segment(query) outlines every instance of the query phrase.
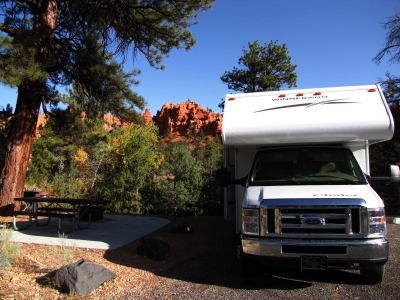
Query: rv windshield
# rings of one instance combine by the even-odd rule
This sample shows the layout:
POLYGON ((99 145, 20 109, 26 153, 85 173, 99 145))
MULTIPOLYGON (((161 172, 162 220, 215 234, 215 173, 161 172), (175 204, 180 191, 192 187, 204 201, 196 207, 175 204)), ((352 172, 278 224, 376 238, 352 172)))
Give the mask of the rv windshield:
POLYGON ((333 147, 300 147, 296 148, 284 148, 265 150, 258 152, 253 164, 249 181, 249 186, 274 185, 294 185, 319 184, 323 185, 330 184, 366 184, 367 182, 364 175, 350 150, 345 148, 333 147))

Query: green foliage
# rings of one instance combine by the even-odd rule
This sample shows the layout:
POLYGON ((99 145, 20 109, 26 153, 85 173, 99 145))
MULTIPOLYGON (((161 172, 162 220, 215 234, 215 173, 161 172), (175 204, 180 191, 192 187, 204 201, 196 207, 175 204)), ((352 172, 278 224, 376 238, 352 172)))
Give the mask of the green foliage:
POLYGON ((0 273, 4 272, 9 268, 18 263, 22 256, 22 249, 19 244, 13 242, 12 239, 11 230, 8 229, 4 224, 0 231, 0 273))
POLYGON ((40 131, 41 137, 35 141, 27 179, 27 183, 54 196, 73 197, 92 197, 111 201, 111 205, 107 206, 107 211, 121 213, 149 213, 168 214, 180 209, 189 210, 196 214, 222 214, 222 189, 215 184, 215 173, 222 163, 222 146, 218 138, 210 140, 202 134, 198 135, 192 130, 189 138, 185 142, 163 144, 158 137, 158 128, 153 124, 145 126, 132 124, 116 128, 107 133, 102 127, 102 123, 97 123, 89 119, 82 120, 80 112, 71 107, 66 110, 54 110, 53 115, 40 131))
POLYGON ((172 48, 183 48, 187 50, 191 49, 195 42, 194 38, 189 30, 190 26, 196 23, 198 11, 204 11, 212 7, 213 0, 154 1, 140 0, 126 0, 122 1, 108 1, 104 2, 92 1, 78 1, 73 4, 69 4, 76 13, 71 16, 72 21, 78 22, 79 18, 85 19, 87 23, 87 27, 91 27, 99 32, 103 45, 111 47, 115 51, 114 47, 117 43, 116 51, 120 53, 125 53, 132 46, 135 55, 137 51, 143 54, 152 66, 158 67, 162 68, 161 62, 163 57, 168 55, 172 48), (103 37, 113 37, 114 39, 107 40, 103 37), (86 9, 90 6, 90 10, 86 9))
POLYGON ((204 183, 203 183, 201 195, 202 197, 201 202, 204 209, 204 214, 210 215, 223 214, 223 189, 217 185, 215 176, 218 169, 222 167, 223 160, 222 151, 223 148, 221 143, 217 137, 211 140, 207 139, 205 144, 204 151, 202 156, 203 176, 204 183))
POLYGON ((61 100, 56 90, 61 86, 73 86, 77 93, 75 99, 89 115, 98 116, 107 111, 123 120, 139 119, 134 107, 142 108, 145 100, 130 90, 130 85, 138 83, 131 78, 138 73, 137 69, 130 73, 124 72, 121 64, 130 56, 133 62, 139 53, 154 67, 163 69, 162 60, 173 48, 189 50, 196 42, 189 28, 195 24, 199 11, 204 11, 211 8, 214 0, 189 0, 175 1, 165 0, 71 1, 22 1, 0 0, 0 82, 18 87, 17 111, 10 128, 11 133, 7 142, 10 152, 5 154, 11 157, 2 169, 0 181, 9 185, 0 190, 1 206, 10 204, 14 195, 20 194, 26 174, 26 163, 29 159, 33 140, 29 137, 35 129, 40 105, 48 102, 54 104, 61 100), (16 153, 21 142, 26 144, 21 147, 24 151, 16 153))
MULTIPOLYGON (((222 189, 215 184, 215 171, 222 166, 222 146, 217 137, 211 140, 207 139, 196 139, 193 143, 183 142, 176 142, 163 145, 158 149, 165 154, 165 159, 159 170, 153 180, 149 180, 141 190, 143 201, 147 213, 170 214, 175 212, 179 209, 192 212, 197 215, 208 214, 222 214, 223 202, 222 189)), ((192 136, 189 140, 193 140, 192 136)))
POLYGON ((284 86, 291 87, 296 87, 297 75, 295 72, 297 66, 291 64, 291 58, 288 54, 288 50, 285 44, 281 46, 277 44, 277 41, 273 41, 261 47, 256 40, 254 43, 248 42, 249 50, 243 49, 243 56, 239 58, 239 68, 235 67, 232 71, 224 73, 221 77, 222 82, 228 85, 228 88, 246 93, 251 92, 255 92, 279 90, 284 86))
POLYGON ((109 144, 109 156, 103 178, 97 182, 96 189, 99 197, 112 201, 108 209, 114 212, 125 213, 140 213, 143 211, 139 189, 145 185, 146 178, 154 176, 156 170, 162 162, 163 156, 155 148, 158 142, 158 128, 152 124, 145 126, 131 124, 115 130, 112 134, 112 138, 109 144))
MULTIPOLYGON (((42 64, 36 60, 37 54, 37 49, 33 46, 31 34, 25 30, 21 29, 15 37, 0 35, 0 83, 14 87, 21 85, 24 79, 29 78, 33 81, 38 80, 45 80, 47 76, 46 72, 43 68, 42 64)), ((22 24, 17 25, 22 27, 22 24)))
POLYGON ((80 112, 71 107, 65 110, 55 109, 52 115, 46 123, 45 127, 40 130, 41 137, 35 140, 32 151, 32 157, 27 175, 26 184, 30 185, 34 185, 54 196, 65 197, 85 197, 92 196, 94 184, 101 172, 99 172, 104 165, 108 150, 107 145, 109 134, 102 128, 103 122, 95 121, 88 119, 83 120, 80 112))
POLYGON ((187 145, 182 142, 169 143, 164 153, 165 159, 161 167, 158 175, 154 180, 154 186, 155 192, 154 202, 150 203, 154 211, 160 213, 173 213, 179 208, 191 211, 197 214, 202 213, 199 203, 201 195, 201 187, 203 183, 202 172, 201 166, 197 163, 187 145))
POLYGON ((123 72, 123 64, 118 64, 113 60, 111 56, 103 57, 99 44, 95 41, 93 41, 94 46, 89 48, 98 50, 91 52, 80 53, 77 59, 82 60, 79 65, 85 65, 86 69, 77 68, 72 71, 73 74, 68 74, 73 78, 79 78, 79 80, 73 81, 73 89, 69 91, 69 97, 63 97, 62 100, 70 104, 72 99, 77 104, 81 111, 85 111, 87 117, 94 119, 100 117, 110 112, 122 121, 133 121, 137 123, 143 120, 135 110, 135 107, 142 109, 144 108, 144 98, 131 90, 131 87, 140 83, 133 78, 141 73, 138 69, 129 73, 123 72))
POLYGON ((0 12, 3 17, 0 25, 0 82, 12 86, 19 86, 35 82, 47 82, 47 86, 60 85, 68 86, 74 83, 81 99, 81 103, 89 114, 99 108, 101 113, 110 111, 122 118, 128 117, 127 108, 132 104, 142 109, 144 100, 130 90, 130 85, 138 83, 131 78, 139 72, 128 73, 122 72, 122 66, 113 60, 113 55, 121 57, 123 62, 129 54, 134 59, 140 52, 155 68, 163 68, 162 60, 174 48, 190 50, 196 42, 189 28, 197 22, 198 11, 204 11, 211 8, 214 0, 154 1, 140 0, 106 1, 101 2, 88 0, 84 1, 30 2, 17 2, 9 0, 1 0, 0 5, 0 12), (124 108, 124 101, 129 103, 124 108))

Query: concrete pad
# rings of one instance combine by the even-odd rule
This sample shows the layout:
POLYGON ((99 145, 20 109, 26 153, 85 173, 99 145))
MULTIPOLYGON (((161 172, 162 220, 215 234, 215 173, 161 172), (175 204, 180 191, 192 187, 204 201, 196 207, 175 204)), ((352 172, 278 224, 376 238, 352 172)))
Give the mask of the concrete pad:
MULTIPOLYGON (((79 248, 106 249, 110 250, 115 249, 134 241, 170 223, 170 221, 166 219, 155 217, 132 215, 114 215, 104 214, 103 220, 90 223, 90 228, 77 230, 73 232, 66 234, 67 238, 66 245, 74 245, 79 248)), ((20 231, 12 231, 12 240, 16 242, 53 245, 60 245, 60 239, 58 235, 58 218, 53 218, 48 226, 37 226, 33 220, 31 225, 28 229, 20 231)), ((71 221, 62 221, 62 228, 66 230, 71 228, 71 221)))

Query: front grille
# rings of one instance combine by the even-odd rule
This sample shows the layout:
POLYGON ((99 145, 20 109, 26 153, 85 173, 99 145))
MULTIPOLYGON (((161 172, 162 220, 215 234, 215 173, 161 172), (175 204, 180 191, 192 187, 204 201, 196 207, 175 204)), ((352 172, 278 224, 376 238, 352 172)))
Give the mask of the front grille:
POLYGON ((336 237, 349 237, 353 238, 362 235, 364 230, 364 215, 366 215, 366 208, 362 206, 343 206, 339 207, 313 206, 280 207, 262 206, 260 215, 261 221, 261 236, 268 236, 293 237, 313 237, 317 238, 336 237))

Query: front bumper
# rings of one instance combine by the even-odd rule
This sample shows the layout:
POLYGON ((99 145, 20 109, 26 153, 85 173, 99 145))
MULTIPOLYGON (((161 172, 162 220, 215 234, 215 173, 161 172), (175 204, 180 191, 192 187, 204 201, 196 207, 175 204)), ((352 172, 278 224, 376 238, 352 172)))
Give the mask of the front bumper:
POLYGON ((252 237, 241 235, 241 245, 244 256, 248 258, 270 266, 277 266, 300 267, 302 257, 324 257, 327 261, 327 268, 337 268, 356 269, 372 267, 384 265, 387 262, 389 254, 389 243, 385 238, 369 239, 334 240, 322 239, 315 240, 307 239, 276 239, 252 237))

